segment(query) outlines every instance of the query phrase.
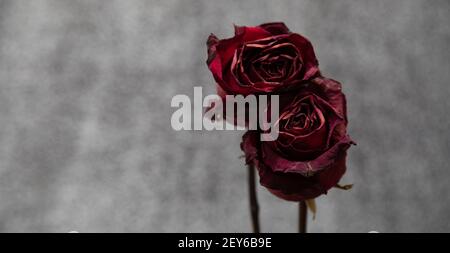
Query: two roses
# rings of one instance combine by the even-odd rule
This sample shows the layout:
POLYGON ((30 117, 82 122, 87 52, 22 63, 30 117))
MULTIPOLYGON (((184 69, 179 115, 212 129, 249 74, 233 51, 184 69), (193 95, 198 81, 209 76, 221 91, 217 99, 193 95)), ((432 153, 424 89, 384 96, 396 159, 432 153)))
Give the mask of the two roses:
POLYGON ((269 23, 254 27, 235 27, 235 37, 221 40, 212 34, 208 39, 208 58, 207 63, 217 84, 218 93, 224 100, 226 95, 279 94, 280 108, 279 119, 274 119, 279 129, 279 138, 274 141, 260 141, 259 135, 260 130, 252 130, 244 134, 241 147, 245 154, 247 164, 255 165, 258 170, 261 184, 274 194, 286 200, 297 201, 315 198, 338 184, 346 169, 345 163, 347 150, 353 142, 346 132, 347 122, 345 97, 341 90, 341 84, 321 75, 312 45, 307 39, 298 34, 292 32, 282 23, 269 23))

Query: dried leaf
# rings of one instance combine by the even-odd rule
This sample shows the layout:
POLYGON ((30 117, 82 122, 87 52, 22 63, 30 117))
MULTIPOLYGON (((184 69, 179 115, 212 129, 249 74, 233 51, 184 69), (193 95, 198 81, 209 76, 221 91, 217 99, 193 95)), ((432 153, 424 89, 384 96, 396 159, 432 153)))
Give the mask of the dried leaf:
POLYGON ((308 199, 310 200, 305 200, 307 206, 310 211, 312 212, 313 216, 313 220, 315 220, 316 214, 316 210, 317 212, 316 206, 315 199, 308 199))
POLYGON ((338 184, 334 187, 342 190, 350 190, 353 186, 353 184, 344 185, 340 185, 338 184))

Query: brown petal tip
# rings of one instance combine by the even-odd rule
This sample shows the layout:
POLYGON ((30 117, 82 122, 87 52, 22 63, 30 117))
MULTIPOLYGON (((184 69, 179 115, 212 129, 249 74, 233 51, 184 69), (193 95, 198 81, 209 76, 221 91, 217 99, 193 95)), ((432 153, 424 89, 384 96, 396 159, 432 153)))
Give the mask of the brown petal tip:
POLYGON ((210 47, 218 43, 219 40, 217 36, 212 33, 211 33, 208 38, 207 41, 207 46, 210 47))

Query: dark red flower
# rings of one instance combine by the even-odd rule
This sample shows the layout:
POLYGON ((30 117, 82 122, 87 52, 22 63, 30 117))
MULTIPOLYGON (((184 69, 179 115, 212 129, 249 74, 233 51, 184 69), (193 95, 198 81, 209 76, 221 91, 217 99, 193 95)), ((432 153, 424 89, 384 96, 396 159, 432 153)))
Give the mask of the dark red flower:
POLYGON ((346 151, 353 142, 346 132, 347 121, 345 96, 341 91, 341 85, 336 81, 322 77, 315 77, 297 92, 280 95, 280 115, 276 123, 279 128, 279 138, 274 141, 261 141, 259 131, 249 131, 244 135, 241 147, 245 153, 247 163, 253 164, 258 168, 261 184, 269 189, 272 193, 286 200, 297 201, 314 198, 325 193, 337 184, 345 172, 346 151))
POLYGON ((240 94, 245 95, 259 93, 278 92, 286 90, 314 76, 318 73, 318 63, 312 46, 308 39, 298 34, 290 32, 284 23, 269 23, 254 27, 235 27, 235 36, 231 38, 220 40, 214 35, 210 35, 207 43, 208 47, 208 58, 207 63, 218 85, 218 93, 222 97, 228 94, 240 94))

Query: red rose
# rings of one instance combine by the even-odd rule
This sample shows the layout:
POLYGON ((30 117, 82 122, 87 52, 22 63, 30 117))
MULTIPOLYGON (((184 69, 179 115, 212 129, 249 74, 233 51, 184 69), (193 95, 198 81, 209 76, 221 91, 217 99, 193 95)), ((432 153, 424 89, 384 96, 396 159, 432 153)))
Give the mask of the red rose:
POLYGON ((341 85, 336 81, 322 77, 316 77, 305 85, 299 92, 280 95, 280 115, 277 122, 279 129, 279 138, 274 141, 260 141, 260 134, 256 131, 249 131, 244 135, 241 147, 245 153, 247 163, 253 164, 258 168, 261 184, 266 187, 277 196, 286 200, 297 201, 314 198, 325 193, 332 187, 336 186, 346 169, 345 162, 347 150, 353 142, 346 132, 347 121, 346 114, 346 102, 345 97, 341 90, 341 85))
POLYGON ((228 94, 240 94, 245 95, 257 93, 279 92, 287 89, 314 76, 318 73, 318 63, 312 46, 308 39, 296 33, 291 33, 284 23, 269 23, 254 27, 235 27, 235 36, 232 38, 220 40, 214 35, 210 35, 207 43, 208 47, 208 58, 207 63, 218 85, 218 93, 222 97, 228 94))

